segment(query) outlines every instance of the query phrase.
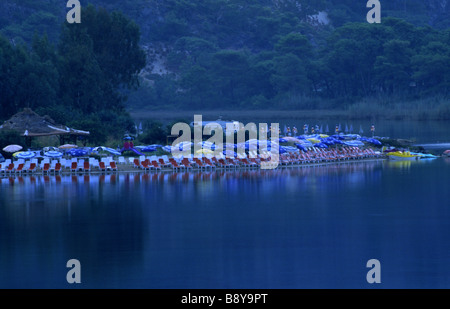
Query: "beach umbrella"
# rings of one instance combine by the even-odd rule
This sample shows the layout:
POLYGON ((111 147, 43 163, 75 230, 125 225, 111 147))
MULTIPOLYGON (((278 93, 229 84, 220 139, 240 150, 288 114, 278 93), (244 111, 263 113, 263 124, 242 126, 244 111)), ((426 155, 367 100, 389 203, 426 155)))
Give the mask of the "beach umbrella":
POLYGON ((224 150, 223 153, 226 157, 237 157, 237 153, 232 150, 224 150))
POLYGON ((297 138, 293 137, 286 137, 283 139, 289 142, 300 143, 301 143, 301 140, 297 138))
POLYGON ((63 153, 62 153, 58 151, 47 151, 49 152, 45 152, 44 155, 45 157, 54 158, 59 158, 63 156, 63 153))
POLYGON ((92 148, 92 151, 96 152, 103 151, 108 152, 115 155, 120 155, 122 154, 118 151, 108 147, 102 146, 97 146, 99 147, 92 148))
POLYGON ((58 148, 50 146, 51 147, 44 147, 43 150, 44 152, 53 151, 58 151, 58 148))
POLYGON ((229 143, 225 143, 224 145, 224 149, 233 150, 237 148, 237 145, 235 144, 229 143))
POLYGON ((146 147, 141 148, 140 150, 143 152, 153 152, 157 150, 155 147, 146 146, 146 147))
POLYGON ((105 148, 107 147, 101 146, 97 146, 99 147, 95 147, 91 150, 94 151, 105 151, 105 148))
POLYGON ((36 155, 36 153, 27 151, 28 152, 18 152, 13 154, 13 158, 14 157, 18 159, 31 159, 35 157, 36 155))
POLYGON ((216 146, 216 144, 211 142, 205 141, 201 142, 199 142, 198 141, 197 146, 199 146, 205 149, 215 150, 216 146))
POLYGON ((306 147, 301 144, 295 144, 299 150, 307 151, 306 147))
POLYGON ((19 151, 23 149, 23 147, 18 145, 10 145, 3 148, 3 151, 11 153, 14 153, 19 151))
POLYGON ((76 148, 79 146, 70 144, 67 144, 63 145, 57 148, 62 149, 71 149, 76 148))
POLYGON ((193 144, 194 143, 185 141, 175 145, 172 146, 174 147, 178 147, 179 149, 179 151, 184 151, 189 149, 190 151, 190 149, 193 144))
POLYGON ((196 154, 213 154, 214 152, 210 150, 206 149, 201 149, 197 151, 196 150, 196 154))
POLYGON ((72 150, 68 151, 68 154, 72 155, 70 156, 78 157, 87 155, 88 152, 86 150, 82 149, 70 149, 72 150))

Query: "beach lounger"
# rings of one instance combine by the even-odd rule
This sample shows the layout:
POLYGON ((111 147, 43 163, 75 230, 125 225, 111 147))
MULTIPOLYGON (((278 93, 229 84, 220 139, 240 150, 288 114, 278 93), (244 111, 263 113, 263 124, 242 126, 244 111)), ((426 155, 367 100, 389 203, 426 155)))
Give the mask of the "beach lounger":
POLYGON ((156 160, 152 160, 151 163, 151 167, 156 170, 161 170, 161 167, 156 160))
POLYGON ((140 160, 138 159, 134 159, 133 162, 133 167, 136 168, 141 168, 142 170, 142 165, 140 160))
POLYGON ((36 163, 30 163, 29 167, 26 170, 27 173, 32 173, 36 171, 37 167, 36 163))
POLYGON ((54 168, 53 170, 55 174, 61 174, 62 170, 62 164, 58 162, 59 163, 56 163, 54 168))
POLYGON ((171 158, 170 160, 169 158, 169 161, 173 169, 174 170, 178 170, 185 169, 185 167, 181 165, 178 164, 175 160, 171 158))
POLYGON ((22 173, 24 170, 25 164, 23 163, 19 163, 15 170, 15 173, 19 174, 23 174, 22 173))
POLYGON ((202 170, 202 169, 205 170, 209 167, 211 167, 205 163, 204 163, 198 158, 194 158, 193 160, 195 165, 202 170))
POLYGON ((152 167, 151 167, 150 163, 146 158, 145 160, 140 162, 140 168, 144 170, 144 171, 146 170, 150 171, 152 167))
POLYGON ((118 169, 118 168, 115 161, 111 161, 110 163, 110 167, 112 171, 117 171, 118 169))
POLYGON ((45 174, 49 174, 50 172, 50 167, 51 167, 50 163, 45 163, 42 168, 42 173, 45 174))
POLYGON ((5 174, 8 173, 12 174, 13 173, 15 169, 15 165, 12 163, 11 162, 5 170, 5 174))
POLYGON ((105 162, 101 161, 100 163, 99 161, 99 167, 100 171, 105 171, 106 173, 107 169, 107 166, 106 168, 105 162))
POLYGON ((216 168, 217 166, 212 160, 213 157, 207 158, 209 157, 203 157, 202 159, 203 161, 206 165, 211 167, 212 168, 216 168))
POLYGON ((161 167, 171 167, 171 166, 170 162, 166 161, 162 158, 160 158, 159 157, 158 162, 161 167))
POLYGON ((76 172, 78 169, 78 164, 75 160, 75 162, 72 161, 70 169, 71 172, 76 172))
POLYGON ((188 158, 183 158, 181 162, 182 165, 185 166, 186 169, 192 169, 192 166, 188 158))
POLYGON ((83 171, 86 172, 90 173, 91 169, 90 164, 88 161, 84 161, 86 162, 83 162, 83 171))

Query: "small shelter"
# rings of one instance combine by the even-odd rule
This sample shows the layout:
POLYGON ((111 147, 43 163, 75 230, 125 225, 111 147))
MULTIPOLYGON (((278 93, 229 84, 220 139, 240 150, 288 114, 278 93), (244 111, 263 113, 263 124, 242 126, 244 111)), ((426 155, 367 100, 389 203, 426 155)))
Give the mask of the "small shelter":
POLYGON ((58 136, 60 141, 60 145, 62 145, 69 141, 76 143, 76 140, 80 137, 86 137, 90 135, 90 132, 70 128, 66 126, 54 123, 56 122, 48 116, 40 116, 29 108, 25 108, 23 111, 16 114, 6 121, 0 126, 0 133, 3 131, 13 131, 17 132, 22 136, 26 138, 26 144, 30 147, 32 138, 48 136, 58 136))

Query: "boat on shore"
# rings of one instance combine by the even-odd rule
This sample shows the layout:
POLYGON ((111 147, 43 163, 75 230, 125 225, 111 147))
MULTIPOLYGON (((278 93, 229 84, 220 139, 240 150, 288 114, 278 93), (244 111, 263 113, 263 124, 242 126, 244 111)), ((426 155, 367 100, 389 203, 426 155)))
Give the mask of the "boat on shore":
POLYGON ((420 155, 412 154, 408 151, 405 152, 401 151, 396 151, 394 152, 389 152, 386 154, 390 160, 404 160, 413 161, 418 160, 420 159, 420 155))

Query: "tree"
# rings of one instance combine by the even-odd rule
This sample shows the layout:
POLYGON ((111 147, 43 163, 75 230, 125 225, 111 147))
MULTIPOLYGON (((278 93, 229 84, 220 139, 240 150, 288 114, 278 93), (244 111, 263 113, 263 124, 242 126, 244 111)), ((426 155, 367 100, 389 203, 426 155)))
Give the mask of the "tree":
POLYGON ((218 89, 219 95, 217 98, 222 105, 228 105, 230 106, 240 104, 243 99, 245 98, 247 90, 246 85, 246 75, 249 67, 247 55, 239 51, 227 50, 225 51, 220 51, 214 54, 211 67, 212 76, 215 87, 218 89))
POLYGON ((145 65, 145 55, 139 45, 140 31, 136 24, 122 14, 117 12, 110 13, 101 8, 97 9, 91 5, 82 10, 83 22, 80 24, 64 24, 59 46, 61 81, 61 96, 64 102, 75 109, 79 109, 84 113, 90 113, 104 109, 113 110, 118 113, 123 113, 125 98, 122 94, 121 89, 133 88, 138 86, 138 74, 145 65))
POLYGON ((306 89, 307 81, 306 71, 304 66, 301 60, 295 55, 291 53, 285 54, 287 55, 276 57, 274 60, 275 65, 274 68, 275 73, 272 76, 271 80, 275 88, 279 93, 290 92, 296 94, 300 94, 304 93, 306 89))
POLYGON ((434 93, 438 92, 448 94, 450 89, 450 73, 448 69, 450 66, 450 45, 440 42, 431 42, 421 49, 420 53, 412 57, 412 63, 414 70, 413 76, 421 90, 427 93, 434 93))
POLYGON ((383 55, 378 57, 374 66, 377 76, 376 78, 379 84, 384 90, 390 94, 407 89, 411 81, 411 58, 413 54, 413 50, 409 47, 410 43, 409 42, 395 39, 387 42, 383 45, 384 49, 383 55))
POLYGON ((278 42, 275 46, 276 51, 281 54, 286 54, 290 53, 296 56, 301 59, 307 59, 312 56, 312 47, 307 38, 307 37, 298 33, 291 33, 287 35, 280 38, 278 42))

